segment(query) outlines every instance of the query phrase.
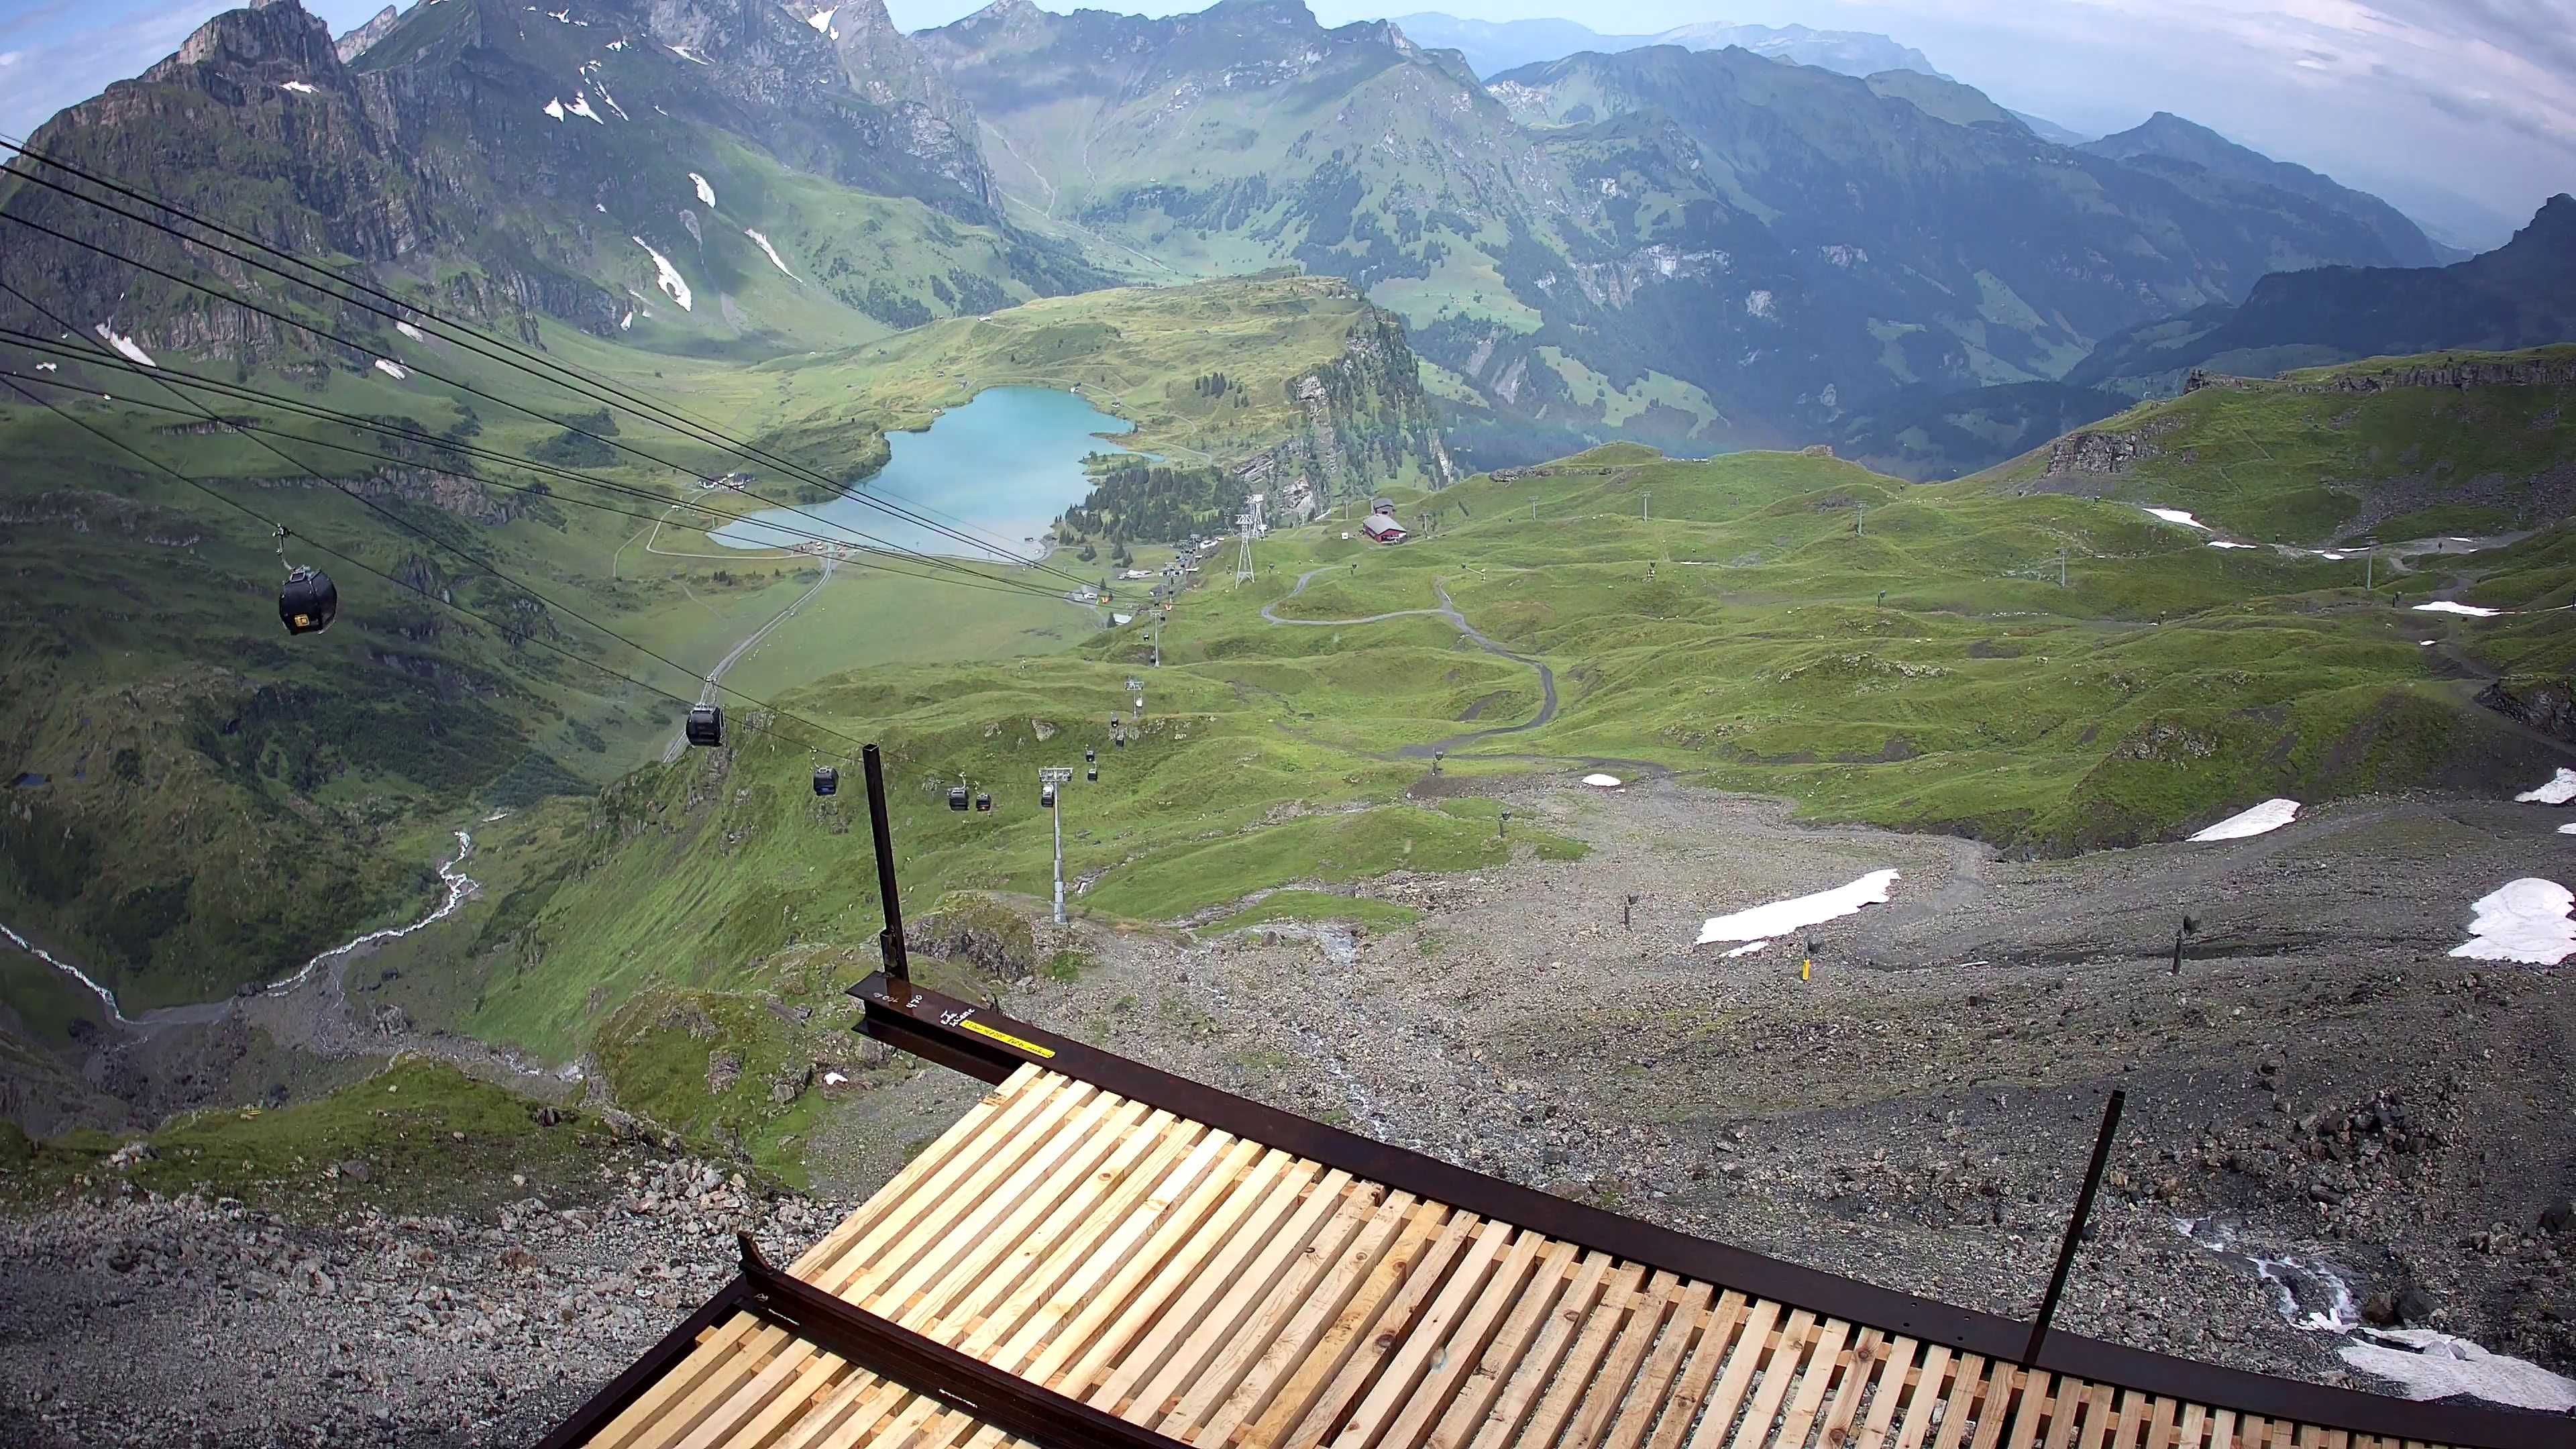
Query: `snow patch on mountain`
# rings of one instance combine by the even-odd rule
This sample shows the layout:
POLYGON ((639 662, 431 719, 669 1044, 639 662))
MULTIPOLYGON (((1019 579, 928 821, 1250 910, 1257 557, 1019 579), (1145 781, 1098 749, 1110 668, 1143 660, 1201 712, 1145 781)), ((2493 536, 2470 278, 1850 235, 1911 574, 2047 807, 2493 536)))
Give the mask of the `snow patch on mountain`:
POLYGON ((290 81, 280 85, 281 89, 299 94, 312 95, 320 93, 316 87, 306 82, 300 81, 290 81))
POLYGON ((836 8, 822 10, 808 17, 807 22, 816 32, 829 35, 831 18, 837 13, 836 8))
POLYGON ((374 362, 374 367, 396 380, 406 380, 409 374, 406 369, 387 359, 377 358, 374 362))
POLYGON ((669 260, 638 237, 632 237, 632 241, 647 252, 658 269, 657 285, 673 299, 684 311, 693 309, 691 291, 682 276, 669 260))
POLYGON ((142 365, 157 367, 157 363, 130 337, 117 333, 105 322, 94 325, 95 333, 121 355, 142 365))
POLYGON ((596 123, 604 124, 604 119, 590 108, 586 94, 577 91, 575 101, 570 108, 571 113, 591 119, 596 123))
POLYGON ((545 114, 558 121, 564 120, 565 110, 558 97, 550 100, 543 109, 545 114))
POLYGON ((755 242, 778 270, 794 280, 794 274, 788 269, 767 237, 758 230, 746 229, 745 235, 755 242))
POLYGON ((697 195, 706 206, 713 208, 717 203, 715 193, 710 183, 699 173, 691 172, 687 174, 695 188, 697 195))

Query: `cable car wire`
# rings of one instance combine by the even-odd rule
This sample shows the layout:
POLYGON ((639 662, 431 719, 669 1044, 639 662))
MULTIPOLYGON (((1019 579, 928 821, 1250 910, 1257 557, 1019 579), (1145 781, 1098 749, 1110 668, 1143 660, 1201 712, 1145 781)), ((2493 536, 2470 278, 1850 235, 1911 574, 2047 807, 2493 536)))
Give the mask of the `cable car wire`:
MULTIPOLYGON (((294 329, 329 339, 364 355, 375 356, 375 350, 318 326, 298 320, 235 295, 10 213, 0 212, 0 220, 13 222, 262 316, 294 329)), ((408 370, 623 452, 695 478, 696 471, 610 437, 567 424, 532 407, 467 384, 430 369, 415 366, 408 370)), ((960 561, 905 548, 790 505, 781 505, 799 515, 904 554, 924 564, 951 571, 967 572, 960 561)))
MULTIPOLYGON (((927 583, 1064 602, 1065 594, 998 578, 980 584, 969 577, 941 573, 923 574, 886 563, 839 557, 835 561, 849 567, 927 583)), ((512 484, 472 470, 444 470, 491 488, 523 494, 647 523, 665 523, 665 516, 578 497, 539 486, 512 484)), ((389 464, 417 467, 417 460, 219 417, 227 432, 270 437, 389 464)), ((86 386, 50 375, 38 375, 0 367, 0 377, 67 391, 87 392, 86 386)), ((200 419, 207 417, 203 410, 127 397, 117 400, 138 408, 200 419)), ((637 495, 671 509, 705 512, 717 517, 739 517, 686 502, 675 502, 651 494, 637 495)), ((878 551, 821 539, 836 548, 877 555, 878 551)), ((116 370, 131 376, 153 376, 137 364, 116 370)), ((21 335, 0 328, 0 339, 15 340, 21 335)), ((79 359, 92 365, 102 361, 94 354, 79 359)), ((541 471, 543 466, 530 464, 531 471, 541 471)))
MULTIPOLYGON (((723 434, 716 426, 677 407, 636 396, 540 353, 448 318, 419 303, 396 296, 363 280, 305 259, 133 187, 96 174, 24 145, 23 140, 0 133, 0 147, 109 191, 180 218, 199 228, 213 232, 431 321, 437 336, 491 358, 483 344, 498 347, 521 361, 511 364, 527 372, 530 364, 545 371, 548 380, 570 388, 566 378, 624 401, 627 410, 679 432, 679 428, 664 419, 674 419, 725 443, 739 455, 753 457, 792 470, 802 467, 723 434), (461 339, 440 328, 465 333, 461 339)), ((38 185, 165 232, 169 229, 31 172, 15 167, 9 169, 38 185)), ((287 278, 292 282, 401 323, 405 319, 305 280, 287 278)), ((1046 567, 1042 561, 1023 558, 998 541, 970 540, 951 534, 963 541, 973 541, 1011 561, 1034 567, 1046 567)), ((971 531, 970 525, 914 499, 901 502, 971 531)), ((202 246, 255 266, 259 264, 196 238, 180 238, 189 244, 202 246)), ((842 486, 814 473, 816 479, 836 488, 842 486)), ((603 400, 585 392, 587 401, 603 400)))
MULTIPOLYGON (((863 748, 864 742, 828 727, 794 714, 744 691, 724 685, 715 678, 702 674, 628 638, 578 611, 555 602, 486 559, 459 545, 440 539, 370 500, 339 484, 331 483, 334 488, 404 531, 469 562, 507 583, 529 597, 626 645, 636 652, 700 682, 712 690, 719 690, 853 746, 863 748)), ((28 391, 12 379, 8 385, 22 396, 37 402, 59 417, 137 457, 228 503, 271 528, 284 529, 283 525, 260 514, 199 480, 189 477, 74 417, 50 401, 28 391)), ((441 598, 440 602, 501 629, 506 634, 516 634, 611 673, 630 682, 676 700, 680 698, 573 652, 453 603, 450 599, 441 598)), ((307 542, 349 562, 355 566, 399 584, 401 580, 308 538, 307 542)), ((60 317, 10 287, 11 292, 59 325, 64 325, 60 317)), ((307 465, 262 441, 262 446, 294 467, 305 469, 307 465)), ((424 597, 437 597, 416 586, 406 585, 424 597)), ((199 409, 208 420, 221 421, 210 411, 199 409)), ((185 396, 166 382, 164 387, 175 396, 185 396)), ((693 705, 698 701, 681 701, 693 705)))
MULTIPOLYGON (((684 708, 694 707, 696 701, 525 631, 522 627, 442 597, 303 533, 288 531, 300 543, 408 592, 545 649, 684 708)), ((208 484, 126 444, 10 380, 0 379, 13 392, 96 438, 274 530, 285 526, 208 484)), ((777 738, 787 747, 844 763, 855 763, 852 756, 840 754, 806 741, 795 740, 776 727, 743 720, 742 727, 777 738)), ((793 720, 838 739, 858 743, 847 736, 756 698, 753 703, 777 716, 793 720)))
MULTIPOLYGON (((677 424, 646 411, 651 405, 630 400, 630 394, 549 363, 566 375, 554 377, 519 359, 494 353, 470 330, 463 338, 439 336, 475 354, 575 392, 587 402, 601 402, 741 459, 765 463, 855 498, 863 504, 938 534, 996 555, 1008 562, 1047 572, 1077 583, 1079 578, 1040 559, 1032 559, 915 514, 832 479, 822 473, 728 437, 701 423, 677 424), (575 387, 575 382, 610 394, 607 398, 575 387)), ((198 247, 348 305, 402 324, 405 318, 357 298, 348 297, 310 279, 292 276, 273 266, 68 187, 37 174, 13 167, 11 172, 28 181, 173 238, 184 245, 198 247)), ((290 318, 246 300, 19 215, 0 212, 0 220, 8 220, 251 311, 298 330, 309 332, 373 357, 377 350, 322 327, 290 318)), ((694 475, 694 470, 520 404, 416 364, 410 370, 662 466, 694 475)), ((435 321, 444 329, 463 330, 459 325, 411 303, 396 301, 396 305, 435 321)), ((336 274, 253 240, 254 244, 299 266, 337 278, 336 274)), ((839 526, 793 503, 763 500, 827 526, 839 526)), ((175 213, 179 209, 146 198, 147 203, 175 213)), ((210 230, 224 231, 213 223, 196 222, 210 230)), ((23 146, 10 146, 22 154, 31 155, 23 146)), ((43 164, 61 165, 38 155, 43 164)), ((119 190, 115 183, 96 182, 119 190)))
MULTIPOLYGON (((95 347, 73 347, 10 328, 0 328, 0 337, 43 355, 62 358, 122 375, 147 378, 162 384, 205 391, 448 453, 481 458, 674 510, 687 510, 720 519, 743 522, 748 516, 522 457, 389 424, 385 421, 156 365, 148 366, 95 347)), ((1011 592, 1061 602, 1066 593, 1007 577, 968 572, 921 573, 887 564, 842 559, 854 566, 951 586, 1011 592)), ((209 414, 200 406, 185 410, 241 434, 262 434, 400 466, 420 466, 423 460, 328 441, 209 414)), ((653 523, 666 522, 665 516, 637 512, 545 488, 509 484, 467 466, 434 465, 494 488, 546 497, 552 500, 653 523)), ((911 559, 915 556, 893 548, 854 544, 782 525, 764 524, 789 536, 884 559, 911 559)), ((11 373, 22 380, 58 387, 69 386, 58 379, 11 373)), ((0 290, 34 306, 34 301, 0 277, 0 290)), ((128 397, 134 405, 171 413, 184 410, 128 397)))

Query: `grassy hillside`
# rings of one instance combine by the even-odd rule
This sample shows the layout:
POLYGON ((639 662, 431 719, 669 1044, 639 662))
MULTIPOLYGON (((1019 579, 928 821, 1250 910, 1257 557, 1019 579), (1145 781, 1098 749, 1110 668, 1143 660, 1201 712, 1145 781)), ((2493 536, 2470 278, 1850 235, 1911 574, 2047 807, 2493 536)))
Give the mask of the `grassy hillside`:
POLYGON ((2298 370, 2272 380, 2234 379, 2169 400, 2142 404, 2083 430, 2135 450, 2122 466, 2050 473, 2045 446, 1970 480, 2003 490, 2068 488, 2144 504, 2184 509, 2244 540, 2319 545, 2374 535, 2389 542, 2440 534, 2481 534, 2545 525, 2576 509, 2576 492, 2565 479, 2567 458, 2576 446, 2576 384, 2565 380, 2576 346, 2512 353, 2447 353, 2298 370), (2532 375, 2535 381, 2467 385, 2385 384, 2411 369, 2468 374, 2483 369, 2532 375))
MULTIPOLYGON (((290 642, 275 623, 276 546, 242 515, 16 398, 0 406, 0 446, 14 463, 0 486, 0 606, 29 626, 0 638, 11 690, 0 706, 1 778, 21 779, 0 822, 0 918, 89 964, 139 1008, 202 999, 279 974, 360 929, 417 915, 453 825, 562 792, 588 793, 643 761, 671 735, 677 705, 578 662, 587 659, 688 699, 701 672, 820 581, 809 559, 722 551, 660 505, 741 461, 626 417, 612 436, 678 468, 623 455, 565 429, 595 406, 445 344, 386 331, 378 345, 412 371, 404 379, 296 358, 214 376, 516 457, 558 458, 644 499, 475 463, 424 445, 402 445, 247 402, 217 401, 223 415, 282 430, 285 460, 243 435, 215 431, 155 383, 70 361, 48 375, 78 419, 289 524, 298 534, 490 617, 470 620, 305 546, 292 551, 338 576, 343 614, 329 634, 290 642), (410 525, 531 582, 550 604, 389 522, 319 479, 336 479, 410 525), (572 614, 615 628, 683 669, 618 644, 572 614), (535 419, 466 392, 468 386, 536 405, 535 419), (399 472, 368 450, 410 446, 399 472)), ((1159 293, 1108 292, 926 328, 860 347, 750 365, 673 357, 551 325, 536 334, 553 358, 689 411, 835 479, 859 480, 884 460, 884 429, 928 426, 939 410, 1000 382, 1076 386, 1137 420, 1149 449, 1236 459, 1302 435, 1288 382, 1339 360, 1370 310, 1342 283, 1279 278, 1159 293), (1221 367, 1244 385, 1217 406, 1195 396, 1189 379, 1221 367)), ((762 695, 879 663, 1008 658, 1068 649, 1100 624, 1098 614, 1037 596, 938 587, 848 566, 740 667, 739 687, 762 695)), ((762 475, 740 507, 797 497, 796 479, 762 475)))
MULTIPOLYGON (((1335 913, 1328 894, 1394 869, 1469 869, 1511 850, 1566 851, 1544 818, 1498 842, 1493 804, 1425 789, 1428 747, 1446 742, 1452 776, 1601 763, 1793 797, 1807 816, 1970 834, 2028 853, 2169 840, 2272 794, 2308 800, 2413 787, 2521 788, 2561 757, 2549 743, 2472 703, 2474 664, 2541 677, 2570 663, 2564 623, 2525 614, 2483 620, 2401 611, 2360 588, 2360 563, 2293 549, 2222 549, 2125 501, 1999 489, 1991 479, 1913 486, 1825 456, 1750 453, 1691 463, 1627 446, 1397 501, 1415 540, 1393 550, 1346 538, 1339 518, 1264 539, 1254 583, 1215 582, 1186 595, 1164 631, 1158 671, 1134 627, 1045 663, 867 671, 818 683, 791 704, 886 745, 904 885, 917 903, 965 889, 1044 897, 1050 824, 1034 802, 1035 770, 1098 751, 1102 779, 1066 796, 1066 868, 1080 911, 1167 924, 1335 913), (1541 706, 1537 662, 1552 669, 1562 711, 1545 727, 1482 742, 1460 736, 1532 719, 1541 706), (1130 677, 1145 681, 1146 727, 1127 749, 1109 741, 1130 677), (1529 663, 1479 649, 1435 614, 1443 591, 1475 626, 1529 663), (949 813, 943 791, 960 779, 997 795, 995 815, 949 813)), ((878 923, 858 801, 810 797, 803 754, 756 742, 631 776, 589 808, 554 806, 565 848, 509 926, 531 948, 485 977, 468 1027, 558 1054, 596 1029, 604 1007, 656 982, 723 990, 759 978, 763 962, 814 943, 864 942, 878 923)), ((2576 596, 2576 547, 2556 528, 2510 548, 2430 558, 2402 584, 2514 608, 2552 606, 2576 596)), ((2337 436, 2373 437, 2372 412, 2416 403, 2385 393, 2341 400, 2362 413, 2337 436)))

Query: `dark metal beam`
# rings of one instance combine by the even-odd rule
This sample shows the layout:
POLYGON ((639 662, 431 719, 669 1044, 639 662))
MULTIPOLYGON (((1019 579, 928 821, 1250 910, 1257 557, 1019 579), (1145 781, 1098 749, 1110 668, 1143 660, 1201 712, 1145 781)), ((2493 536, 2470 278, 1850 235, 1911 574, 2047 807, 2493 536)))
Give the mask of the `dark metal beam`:
POLYGON ((1191 1449, 1188 1445, 1059 1393, 910 1330, 768 1264, 748 1232, 738 1234, 746 1292, 744 1307, 753 1313, 868 1370, 1046 1449, 1191 1449))
POLYGON ((749 1284, 739 1275, 657 1342, 652 1349, 616 1377, 539 1442, 538 1449, 580 1449, 696 1348, 700 1335, 744 1306, 749 1284))
MULTIPOLYGON (((1636 1263, 2008 1363, 2019 1362, 2028 1345, 2030 1324, 1907 1294, 1607 1212, 1299 1117, 1111 1054, 906 982, 897 996, 881 973, 849 988, 865 1004, 867 1034, 935 1060, 992 1083, 1031 1062, 1228 1133, 1347 1171, 1361 1178, 1636 1263)), ((2504 1409, 2423 1403, 2221 1367, 2057 1331, 2044 1342, 2033 1368, 2263 1416, 2471 1449, 2568 1449, 2571 1419, 2504 1409)))

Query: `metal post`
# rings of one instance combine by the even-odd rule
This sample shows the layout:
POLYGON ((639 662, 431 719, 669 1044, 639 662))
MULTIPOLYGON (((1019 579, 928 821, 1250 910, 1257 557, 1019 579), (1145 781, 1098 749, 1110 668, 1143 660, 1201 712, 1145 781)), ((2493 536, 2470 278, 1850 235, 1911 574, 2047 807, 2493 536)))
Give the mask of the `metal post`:
POLYGON ((2067 559, 2067 550, 2061 546, 2058 558, 2060 566, 2060 586, 2063 590, 2067 585, 2067 575, 2066 571, 2067 559))
POLYGON ((2375 586, 2375 549, 2365 552, 2366 572, 2365 591, 2372 591, 2375 586))
POLYGON ((863 765, 871 817, 872 831, 885 925, 880 934, 881 955, 890 990, 899 983, 907 992, 910 984, 909 969, 889 827, 880 748, 871 742, 863 748, 863 765))
POLYGON ((1651 520, 1651 490, 1643 490, 1643 495, 1641 511, 1641 518, 1651 520))
POLYGON ((2086 1174, 2065 1233, 2055 1267, 2021 1361, 2025 1369, 2037 1361, 2085 1230, 2097 1188, 2113 1144, 2125 1101, 2125 1091, 2116 1088, 2110 1094, 2102 1124, 2086 1174))
POLYGON ((1042 788, 1053 787, 1054 806, 1049 812, 1052 818, 1054 849, 1053 902, 1053 920, 1058 925, 1066 924, 1061 822, 1068 786, 1075 772, 1069 767, 1046 767, 1039 770, 1042 788))

